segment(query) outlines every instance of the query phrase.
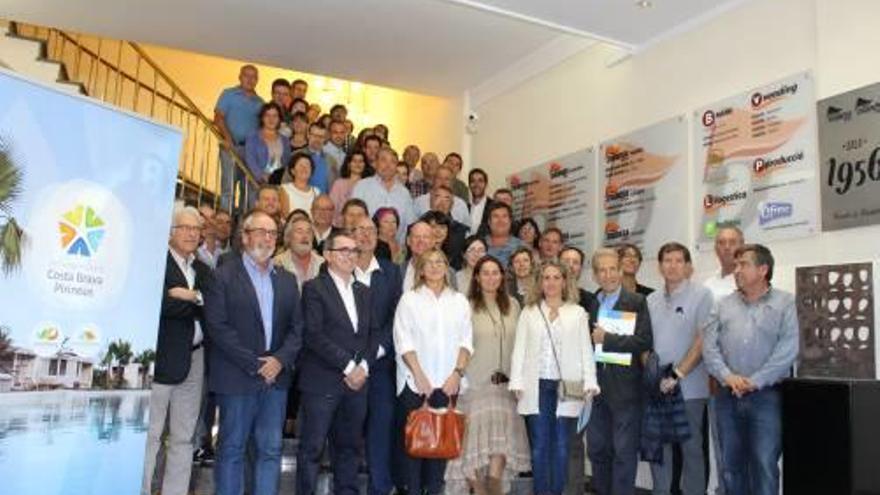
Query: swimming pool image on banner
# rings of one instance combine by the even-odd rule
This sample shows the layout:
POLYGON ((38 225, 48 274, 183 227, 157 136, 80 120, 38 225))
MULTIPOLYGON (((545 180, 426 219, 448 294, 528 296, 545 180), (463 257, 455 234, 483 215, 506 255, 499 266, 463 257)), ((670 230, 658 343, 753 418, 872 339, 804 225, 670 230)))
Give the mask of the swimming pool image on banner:
POLYGON ((0 493, 27 495, 135 494, 140 492, 149 408, 149 390, 176 177, 182 142, 181 131, 79 96, 73 96, 0 69, 0 337, 0 493))

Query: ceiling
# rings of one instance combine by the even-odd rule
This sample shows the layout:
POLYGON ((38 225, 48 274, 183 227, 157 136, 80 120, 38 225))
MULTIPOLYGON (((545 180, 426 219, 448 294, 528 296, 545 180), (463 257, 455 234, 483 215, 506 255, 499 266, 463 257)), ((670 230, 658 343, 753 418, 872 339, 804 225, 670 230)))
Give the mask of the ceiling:
POLYGON ((632 0, 350 0, 82 0, 2 0, 0 17, 181 49, 435 95, 453 96, 475 87, 536 51, 554 43, 590 38, 633 50, 693 25, 744 0, 653 0, 651 8, 641 8, 632 0))

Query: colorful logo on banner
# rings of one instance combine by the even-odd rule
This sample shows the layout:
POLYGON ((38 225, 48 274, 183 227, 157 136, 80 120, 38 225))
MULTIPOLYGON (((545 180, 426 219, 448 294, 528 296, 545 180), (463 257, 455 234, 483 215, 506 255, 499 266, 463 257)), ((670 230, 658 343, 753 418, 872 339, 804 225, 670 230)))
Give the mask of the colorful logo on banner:
POLYGON ((68 254, 90 257, 98 251, 105 234, 105 226, 104 222, 91 206, 79 204, 64 214, 59 222, 59 228, 61 239, 61 244, 68 254))

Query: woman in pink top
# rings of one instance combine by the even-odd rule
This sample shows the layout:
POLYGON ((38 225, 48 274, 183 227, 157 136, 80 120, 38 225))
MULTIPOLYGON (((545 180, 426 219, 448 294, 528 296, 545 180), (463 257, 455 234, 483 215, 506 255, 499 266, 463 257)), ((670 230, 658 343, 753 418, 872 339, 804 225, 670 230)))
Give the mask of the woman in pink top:
POLYGON ((345 160, 340 169, 340 177, 333 184, 329 194, 335 206, 334 225, 339 227, 343 226, 342 209, 345 203, 351 196, 354 187, 359 180, 373 175, 372 167, 367 165, 366 158, 363 152, 359 151, 353 151, 347 155, 345 160))

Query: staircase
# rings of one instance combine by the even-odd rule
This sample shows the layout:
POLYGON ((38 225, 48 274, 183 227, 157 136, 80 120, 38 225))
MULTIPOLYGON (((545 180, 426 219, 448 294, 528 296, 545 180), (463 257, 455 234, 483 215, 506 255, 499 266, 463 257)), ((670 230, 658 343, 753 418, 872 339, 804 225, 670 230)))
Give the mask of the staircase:
MULTIPOLYGON (((220 132, 184 92, 148 55, 139 45, 133 42, 100 38, 53 28, 32 25, 0 19, 0 65, 34 79, 54 86, 64 91, 78 93, 181 129, 184 137, 176 187, 176 198, 200 206, 204 204, 219 207, 220 174, 219 153, 222 138, 220 132)), ((256 188, 254 179, 241 158, 233 154, 233 160, 244 176, 256 188)), ((239 210, 248 203, 248 197, 238 197, 228 209, 239 210)))

